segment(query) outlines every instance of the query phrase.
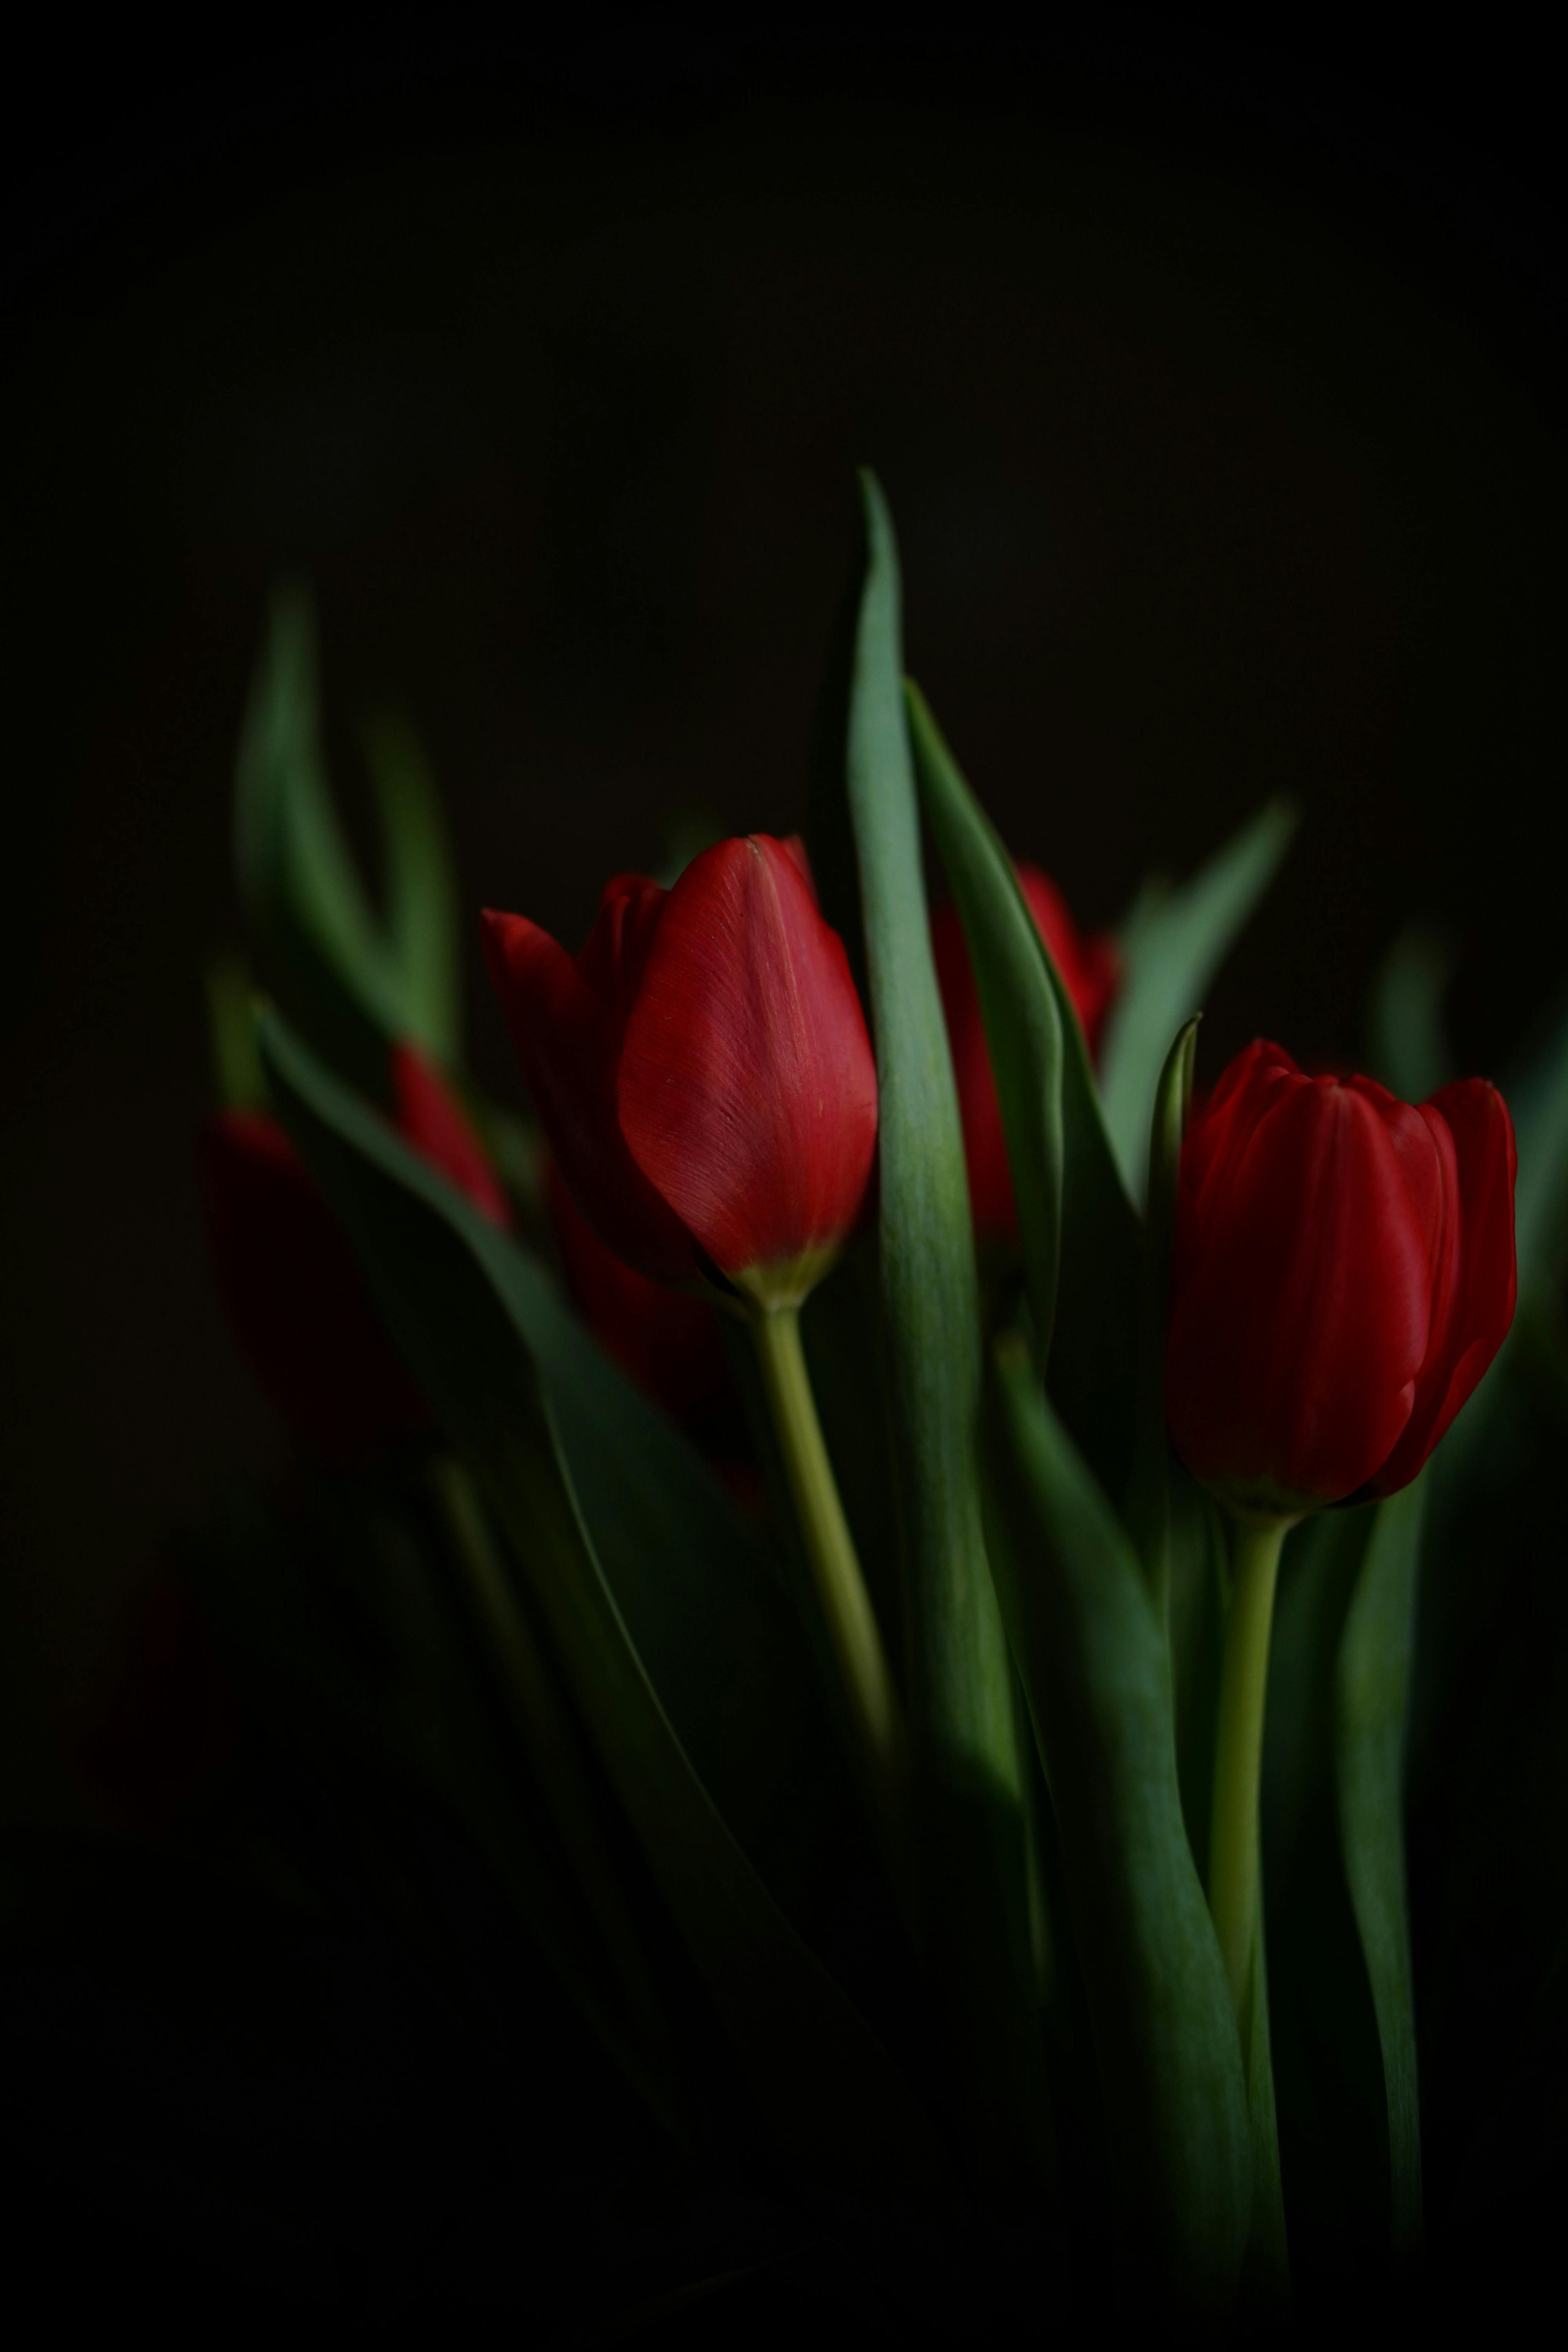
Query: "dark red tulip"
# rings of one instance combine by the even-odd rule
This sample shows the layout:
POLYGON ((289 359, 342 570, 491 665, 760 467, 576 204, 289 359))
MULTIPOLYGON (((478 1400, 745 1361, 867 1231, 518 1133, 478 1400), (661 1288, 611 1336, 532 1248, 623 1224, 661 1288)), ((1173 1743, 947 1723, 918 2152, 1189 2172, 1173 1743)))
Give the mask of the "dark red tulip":
POLYGON ((668 893, 640 876, 619 875, 606 886, 593 934, 576 959, 523 917, 490 912, 484 917, 486 957, 552 1153, 576 1204, 614 1255, 658 1281, 689 1287, 713 1268, 765 1306, 804 1297, 851 1230, 868 1188, 877 1130, 877 1086, 872 1050, 841 940, 821 916, 799 846, 760 835, 718 843, 695 859, 668 893))
POLYGON ((546 1197, 574 1297, 584 1317, 605 1349, 640 1386, 679 1421, 698 1420, 714 1405, 728 1381, 728 1365, 716 1311, 702 1299, 679 1293, 646 1276, 614 1255, 579 1212, 552 1161, 546 1173, 546 1197))
MULTIPOLYGON (((956 1081, 974 1225, 981 1237, 1016 1241, 1017 1223, 1000 1106, 985 1040, 977 989, 956 908, 948 901, 936 910, 931 926, 933 958, 944 1009, 956 1081)), ((1081 937, 1059 889, 1039 867, 1022 862, 1015 868, 1022 892, 1079 1017, 1092 1056, 1121 975, 1118 950, 1110 934, 1081 937)))
MULTIPOLYGON (((264 1392, 307 1441, 331 1459, 344 1460, 428 1424, 428 1410, 384 1331, 347 1240, 282 1127, 264 1112, 225 1110, 205 1121, 198 1147, 198 1178, 215 1280, 237 1339, 264 1392)), ((434 1066, 412 1047, 398 1046, 390 1061, 400 1131, 498 1225, 510 1222, 504 1195, 463 1110, 434 1066)))
POLYGON ((1258 1040, 1234 1060, 1189 1128, 1181 1164, 1172 1268, 1166 1370, 1166 1409, 1173 1444, 1189 1469, 1236 1504, 1284 1513, 1310 1509, 1360 1493, 1390 1494, 1414 1478, 1495 1356, 1513 1318, 1516 1285, 1513 1223, 1514 1139, 1507 1107, 1493 1087, 1476 1079, 1446 1087, 1419 1108, 1403 1104, 1369 1078, 1305 1074, 1279 1047, 1258 1040))

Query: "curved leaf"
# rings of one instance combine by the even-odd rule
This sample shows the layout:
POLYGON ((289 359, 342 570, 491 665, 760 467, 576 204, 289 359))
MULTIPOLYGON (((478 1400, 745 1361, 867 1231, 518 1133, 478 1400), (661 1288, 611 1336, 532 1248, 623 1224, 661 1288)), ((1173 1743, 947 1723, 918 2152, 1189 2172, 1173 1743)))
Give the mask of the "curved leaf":
POLYGON ((1048 1366, 1060 1264, 1064 1155, 1062 1096, 1063 1024, 1047 950, 1020 890, 1005 852, 963 778, 918 686, 906 680, 905 694, 915 772, 924 812, 958 911, 980 999, 986 1042, 1000 1102, 1027 1281, 1037 1362, 1043 1378, 1048 1366))
POLYGON ((971 2158, 995 2196, 1007 2200, 1049 2164, 1044 2077, 1029 1949, 1023 1814, 1006 1647, 984 1549, 976 1453, 981 1383, 979 1300, 956 1092, 931 953, 902 685, 900 588, 891 521, 876 479, 861 474, 867 559, 853 651, 845 796, 852 837, 879 1084, 879 1237, 891 1423, 900 1496, 910 1714, 920 1794, 926 1957, 960 2050, 971 2158))
POLYGON ((1392 2241, 1396 2258, 1411 2257, 1420 2245, 1422 2209, 1421 2158, 1415 2019, 1405 1853, 1404 1768, 1426 1481, 1425 1476, 1379 1505, 1341 1639, 1334 1687, 1334 1767, 1343 1866, 1372 1992, 1383 2058, 1388 2123, 1392 2241))
POLYGON ((1034 1314, 1050 1335, 1049 1384, 1058 1408, 1108 1490, 1121 1498, 1130 1474, 1137 1341, 1140 1248, 1137 1223, 1111 1152, 1080 1024, 1013 876, 1011 862, 953 761, 917 688, 910 689, 910 737, 924 807, 957 903, 979 986, 987 1045, 997 1076, 1034 1314))
POLYGON ((1052 1796, 1074 1932, 1081 1959, 1124 2224, 1136 2254, 1152 2264, 1163 2292, 1179 2303, 1217 2315, 1232 2302, 1247 2242, 1253 2192, 1247 2098, 1231 1994, 1182 1819, 1166 1643, 1137 1559, 1097 1483, 1037 1382, 1018 1342, 1005 1339, 996 1349, 989 1538, 1007 1624, 1052 1796))
POLYGON ((384 1090, 386 1045, 405 1028, 396 976, 342 830, 327 782, 321 747, 315 629, 309 596, 300 588, 275 595, 242 729, 236 773, 235 849, 240 898, 287 1001, 321 1050, 374 1096, 384 1090))
POLYGON ((385 950, 395 981, 402 1030, 441 1062, 455 1063, 460 1044, 458 898, 451 852, 438 797, 422 748, 405 719, 384 712, 367 722, 361 732, 365 757, 377 793, 385 857, 385 950))
POLYGON ((1142 901, 1121 936, 1124 971, 1110 1016, 1100 1057, 1100 1086, 1108 1130, 1123 1181, 1135 1201, 1142 1201, 1150 1118, 1157 1079, 1171 1037, 1197 1010, 1213 975, 1271 880, 1297 823, 1294 812, 1282 803, 1270 803, 1184 887, 1142 901))
POLYGON ((295 1140, 340 1215, 394 1337, 447 1428, 465 1448, 516 1554, 563 1675, 781 2150, 805 2178, 866 2199, 940 2194, 943 2168, 927 2121, 869 2027, 795 1930, 764 1877, 798 1887, 802 1857, 787 1851, 792 1827, 821 1818, 811 1788, 832 1748, 802 1665, 797 1633, 758 1552, 680 1435, 620 1377, 556 1298, 541 1270, 321 1067, 274 1015, 262 1014, 259 1034, 268 1074, 295 1140))

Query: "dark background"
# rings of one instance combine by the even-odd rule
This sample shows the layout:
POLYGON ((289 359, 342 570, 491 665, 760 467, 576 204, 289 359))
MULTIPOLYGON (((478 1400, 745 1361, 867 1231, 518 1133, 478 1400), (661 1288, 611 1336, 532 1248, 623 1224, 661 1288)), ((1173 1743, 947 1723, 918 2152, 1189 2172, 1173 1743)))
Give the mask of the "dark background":
MULTIPOLYGON (((589 10, 496 37, 395 14, 357 36, 258 25, 248 47, 199 53, 146 30, 121 51, 24 48, 8 90, 5 364, 5 1138, 0 1158, 6 1803, 32 1817, 72 1809, 58 1744, 88 1704, 119 1593, 224 1470, 280 1455, 207 1295, 190 1154, 207 1086, 201 965, 237 933, 226 841, 235 734, 269 582, 302 571, 318 591, 335 774, 353 802, 355 712, 393 698, 416 719, 447 795, 466 898, 522 908, 576 941, 608 870, 656 858, 664 813, 695 803, 731 830, 795 824, 820 669, 853 549, 852 467, 879 467, 903 544, 910 659, 1009 843, 1053 869, 1086 924, 1114 920, 1149 868, 1184 872, 1268 793, 1289 793, 1306 819, 1284 879, 1213 995, 1206 1067, 1261 1029, 1303 1054, 1356 1055, 1371 971, 1406 916, 1433 915, 1453 940, 1458 1058, 1495 1076, 1568 965, 1560 914, 1565 621, 1564 207, 1549 60, 1500 18, 1409 52, 1314 15, 1237 47, 1191 21, 1100 11, 1094 36, 916 18, 883 39, 848 16, 761 33, 589 10)), ((470 960, 471 1055, 488 1085, 512 1087, 499 1024, 470 960)))

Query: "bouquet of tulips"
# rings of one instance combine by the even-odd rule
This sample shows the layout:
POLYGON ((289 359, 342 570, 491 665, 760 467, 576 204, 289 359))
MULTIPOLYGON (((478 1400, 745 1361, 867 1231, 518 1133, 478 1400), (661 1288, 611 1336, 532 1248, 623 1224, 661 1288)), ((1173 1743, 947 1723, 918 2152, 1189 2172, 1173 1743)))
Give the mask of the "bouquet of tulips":
POLYGON ((277 605, 241 742, 236 839, 258 978, 226 965, 211 991, 224 1104, 203 1136, 203 1197, 216 1275, 244 1352, 320 1465, 301 1503, 238 1507, 190 1556, 204 1604, 253 1704, 294 1732, 307 1719, 431 1790, 472 1840, 580 2018, 672 2144, 738 2147, 811 2226, 837 2233, 912 2331, 980 2328, 975 2274, 1039 2316, 1074 2277, 1122 2304, 1216 2327, 1348 2278, 1398 2278, 1422 2242, 1422 2148, 1404 1793, 1418 1577, 1437 1576, 1436 1721, 1469 1636, 1454 1559, 1529 1366, 1512 1327, 1518 1286, 1544 1330, 1564 1144, 1567 1055, 1544 1054, 1521 1097, 1521 1190, 1509 1106, 1484 1080, 1443 1083, 1431 959, 1407 941, 1385 968, 1377 1011, 1383 1077, 1311 1071, 1260 1041, 1200 1087, 1198 1008, 1218 962, 1275 872, 1292 819, 1272 805, 1183 888, 1147 891, 1117 939, 1084 940, 1046 875, 1010 862, 901 659, 898 559, 883 498, 863 480, 864 569, 826 694, 804 839, 712 839, 660 879, 616 873, 576 956, 517 911, 479 919, 532 1117, 482 1100, 459 1061, 450 860, 413 739, 388 724, 366 739, 388 849, 384 909, 374 913, 335 820, 321 762, 308 614, 277 605))

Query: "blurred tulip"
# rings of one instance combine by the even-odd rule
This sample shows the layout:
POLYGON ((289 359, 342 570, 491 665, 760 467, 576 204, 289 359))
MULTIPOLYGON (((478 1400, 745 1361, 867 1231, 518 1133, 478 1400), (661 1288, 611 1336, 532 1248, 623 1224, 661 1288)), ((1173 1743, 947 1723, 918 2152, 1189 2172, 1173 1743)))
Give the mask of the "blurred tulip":
POLYGON ((636 1382, 679 1421, 697 1420, 712 1408, 729 1381, 728 1365, 716 1311, 700 1298, 678 1293, 637 1272, 608 1250, 577 1208, 552 1161, 546 1173, 546 1198, 574 1300, 602 1345, 636 1382))
MULTIPOLYGON (((428 1424, 428 1409, 387 1339, 348 1243, 282 1126, 265 1113, 226 1109, 207 1118, 198 1146, 198 1180, 215 1280, 236 1339, 260 1386, 287 1421, 320 1453, 340 1463, 428 1424)), ((498 1225, 510 1223, 505 1197, 464 1111, 436 1068, 411 1046, 398 1045, 390 1055, 392 1087, 402 1135, 498 1225)))
POLYGON ((698 856, 668 893, 639 876, 619 875, 606 886, 592 936, 577 959, 524 918, 489 911, 484 918, 486 957, 552 1153, 577 1207, 616 1256, 658 1281, 687 1288, 715 1270, 756 1305, 773 1307, 803 1298, 837 1255, 866 1197, 875 1146, 878 1084, 868 1036, 841 940, 821 916, 800 846, 760 835, 721 842, 698 856))
MULTIPOLYGON (((946 1020, 959 1100, 973 1223, 981 1238, 1016 1241, 1017 1221, 1000 1107, 986 1044, 977 989, 956 908, 949 900, 938 908, 931 921, 932 953, 946 1020)), ((1039 867, 1022 862, 1015 869, 1023 894, 1079 1019, 1091 1056, 1094 1053, 1121 975, 1118 950, 1110 933, 1081 937, 1059 889, 1039 867)))
POLYGON ((1414 1108, 1366 1078, 1306 1074, 1279 1047, 1258 1040, 1231 1063, 1187 1133, 1182 1158, 1174 1234, 1166 1365, 1166 1410, 1174 1447, 1192 1472, 1239 1508, 1294 1515, 1364 1491, 1387 1495, 1413 1480, 1496 1354, 1511 1323, 1515 1300, 1513 1129, 1503 1098, 1484 1080, 1451 1085, 1414 1108))

